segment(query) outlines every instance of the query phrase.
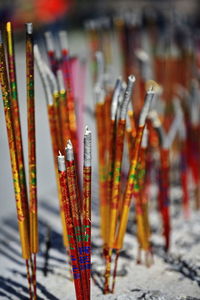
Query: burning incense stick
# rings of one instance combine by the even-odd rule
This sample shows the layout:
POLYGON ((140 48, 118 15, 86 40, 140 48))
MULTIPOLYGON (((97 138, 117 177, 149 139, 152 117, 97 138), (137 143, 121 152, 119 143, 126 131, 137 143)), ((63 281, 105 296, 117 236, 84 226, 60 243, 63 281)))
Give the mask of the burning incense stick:
POLYGON ((89 128, 86 126, 84 137, 84 156, 83 177, 83 220, 82 225, 83 223, 84 234, 83 249, 87 255, 85 255, 86 261, 86 270, 89 289, 89 295, 90 293, 90 287, 91 265, 91 170, 91 131, 87 129, 89 128))
POLYGON ((22 197, 21 189, 20 184, 20 178, 18 166, 17 156, 17 152, 15 138, 15 134, 13 126, 11 111, 11 99, 7 71, 5 56, 4 47, 2 39, 1 32, 0 33, 0 82, 1 86, 5 117, 7 132, 9 147, 11 164, 16 203, 17 214, 19 230, 22 252, 22 257, 26 260, 27 272, 27 277, 29 289, 30 299, 32 299, 32 295, 30 277, 28 260, 30 259, 30 253, 29 232, 29 225, 28 204, 26 199, 22 197))
MULTIPOLYGON (((78 197, 78 192, 77 177, 72 144, 70 140, 69 140, 66 147, 66 162, 67 170, 66 168, 68 190, 72 213, 72 219, 75 232, 75 239, 78 250, 79 267, 81 276, 83 290, 85 299, 89 299, 90 296, 87 277, 87 273, 86 271, 88 267, 88 257, 84 255, 87 254, 83 250, 83 242, 88 242, 89 238, 88 234, 84 235, 87 228, 83 225, 82 227, 81 217, 80 204, 78 197)), ((73 260, 72 263, 73 265, 73 260)))

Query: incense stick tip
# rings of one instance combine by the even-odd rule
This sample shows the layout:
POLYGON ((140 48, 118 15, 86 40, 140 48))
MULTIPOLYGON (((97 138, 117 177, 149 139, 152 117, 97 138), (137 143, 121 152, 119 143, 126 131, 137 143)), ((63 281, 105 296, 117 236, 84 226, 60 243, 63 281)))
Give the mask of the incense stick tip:
POLYGON ((6 25, 6 30, 7 32, 11 32, 11 22, 7 22, 6 25))
POLYGON ((130 75, 128 78, 129 81, 134 82, 135 82, 136 79, 134 75, 130 75))
POLYGON ((117 78, 117 81, 122 81, 122 76, 120 74, 117 78))
POLYGON ((66 156, 66 160, 69 161, 73 161, 74 159, 73 147, 70 139, 69 141, 68 139, 67 144, 65 150, 66 156))
POLYGON ((85 128, 85 133, 83 134, 87 135, 91 134, 91 132, 88 127, 88 125, 86 125, 85 128))
POLYGON ((66 149, 70 149, 69 150, 73 149, 73 146, 71 141, 70 138, 67 142, 67 143, 66 149))
POLYGON ((33 32, 33 24, 31 23, 26 23, 26 31, 28 34, 32 34, 33 32))
POLYGON ((91 167, 91 132, 88 128, 88 126, 85 127, 84 142, 84 166, 87 167, 91 167))
POLYGON ((57 157, 58 161, 57 159, 58 163, 58 170, 62 172, 64 172, 66 170, 65 163, 65 158, 61 153, 59 150, 59 156, 57 157))
POLYGON ((150 86, 147 91, 148 94, 152 94, 150 93, 154 94, 155 92, 154 87, 152 86, 150 86))

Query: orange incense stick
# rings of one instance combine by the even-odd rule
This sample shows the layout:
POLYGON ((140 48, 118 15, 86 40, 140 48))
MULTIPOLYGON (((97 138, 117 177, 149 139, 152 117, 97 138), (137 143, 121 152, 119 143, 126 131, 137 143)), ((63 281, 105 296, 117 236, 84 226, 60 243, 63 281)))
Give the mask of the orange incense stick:
POLYGON ((163 222, 163 233, 165 240, 165 249, 167 250, 169 249, 170 241, 170 225, 169 206, 169 194, 168 196, 169 190, 169 149, 161 149, 160 156, 161 154, 161 160, 160 179, 160 192, 159 196, 160 210, 163 222))

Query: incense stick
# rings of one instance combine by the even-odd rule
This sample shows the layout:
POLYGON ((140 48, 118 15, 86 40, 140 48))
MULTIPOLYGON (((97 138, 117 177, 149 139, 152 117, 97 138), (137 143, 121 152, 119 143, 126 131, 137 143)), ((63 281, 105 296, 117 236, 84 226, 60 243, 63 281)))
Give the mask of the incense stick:
POLYGON ((29 175, 29 191, 30 209, 29 213, 30 219, 30 250, 34 257, 33 262, 33 272, 32 276, 34 291, 34 299, 37 299, 36 278, 36 254, 38 251, 38 227, 37 204, 37 189, 36 152, 35 119, 35 110, 34 87, 34 65, 33 42, 33 27, 32 23, 27 23, 26 26, 26 78, 27 100, 28 138, 28 153, 29 175))

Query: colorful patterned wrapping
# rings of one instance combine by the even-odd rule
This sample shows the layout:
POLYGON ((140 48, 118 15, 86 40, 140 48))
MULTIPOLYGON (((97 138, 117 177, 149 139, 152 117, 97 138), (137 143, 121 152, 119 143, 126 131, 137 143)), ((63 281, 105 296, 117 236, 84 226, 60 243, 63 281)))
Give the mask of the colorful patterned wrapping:
POLYGON ((17 82, 16 77, 15 55, 14 48, 13 37, 12 26, 10 22, 6 23, 7 50, 8 66, 10 86, 11 94, 10 93, 11 101, 11 110, 13 126, 14 131, 15 135, 15 143, 17 151, 17 159, 19 175, 21 192, 22 198, 24 199, 23 201, 27 203, 27 210, 28 208, 28 200, 27 193, 26 180, 24 160, 22 141, 21 127, 20 120, 18 100, 17 82))
POLYGON ((59 121, 61 129, 62 145, 61 151, 62 150, 63 152, 66 145, 67 141, 67 140, 71 138, 71 134, 69 126, 69 113, 67 108, 66 99, 66 92, 65 90, 61 90, 59 94, 60 94, 59 99, 59 104, 58 108, 59 114, 59 121))
POLYGON ((145 148, 141 148, 140 153, 140 157, 137 169, 137 184, 136 189, 134 192, 134 198, 136 215, 137 225, 137 236, 140 248, 145 251, 150 251, 150 242, 149 244, 150 230, 148 216, 148 204, 147 197, 145 189, 146 188, 145 183, 146 160, 146 150, 145 148))
POLYGON ((105 239, 105 244, 108 245, 110 229, 110 219, 111 201, 112 195, 113 179, 114 163, 115 149, 113 146, 115 142, 116 128, 116 122, 112 120, 110 120, 110 131, 109 129, 110 136, 108 146, 108 153, 107 172, 107 200, 106 204, 107 208, 106 209, 106 223, 105 227, 107 228, 105 239))
POLYGON ((134 151, 130 168, 127 182, 123 200, 123 207, 120 220, 119 228, 117 232, 115 244, 115 248, 117 249, 121 249, 123 245, 123 242, 127 225, 130 206, 131 200, 132 198, 134 185, 136 181, 136 177, 138 160, 140 148, 144 126, 138 128, 135 142, 134 151))
POLYGON ((75 236, 76 244, 78 248, 78 255, 80 271, 82 283, 82 285, 84 293, 84 299, 89 299, 90 295, 88 283, 87 278, 87 268, 91 269, 90 268, 90 261, 89 263, 90 256, 86 253, 86 249, 84 249, 83 242, 89 240, 89 235, 84 233, 87 228, 83 225, 82 226, 81 217, 80 204, 79 202, 77 189, 76 174, 74 161, 71 161, 67 160, 66 163, 67 183, 70 203, 72 215, 72 220, 75 232, 75 236))
POLYGON ((53 95, 53 101, 54 111, 54 115, 56 130, 57 134, 56 137, 57 135, 58 149, 63 149, 62 142, 62 135, 58 133, 62 133, 62 126, 61 121, 59 117, 59 94, 58 92, 54 92, 53 95))
POLYGON ((120 187, 121 169, 122 161, 123 149, 123 145, 125 133, 125 120, 119 120, 117 127, 116 134, 116 145, 115 154, 114 169, 113 174, 112 195, 111 201, 110 222, 110 231, 108 244, 109 248, 113 248, 115 239, 117 221, 118 213, 118 206, 120 194, 120 187))
POLYGON ((82 221, 84 232, 85 238, 83 241, 83 246, 86 250, 88 254, 87 264, 90 266, 90 268, 86 268, 87 277, 89 290, 89 294, 90 294, 90 290, 91 282, 90 284, 91 271, 91 167, 85 167, 84 165, 83 172, 83 223, 82 221))
MULTIPOLYGON (((66 232, 68 232, 69 248, 69 249, 71 260, 73 275, 76 294, 76 298, 79 300, 84 300, 84 293, 81 278, 79 263, 78 251, 75 237, 75 233, 73 223, 71 212, 70 202, 68 193, 66 175, 66 171, 59 171, 59 178, 60 184, 61 198, 65 219, 66 232)), ((59 160, 59 155, 58 158, 59 160)))
POLYGON ((84 154, 83 175, 83 195, 82 216, 82 221, 85 239, 83 241, 83 246, 85 250, 86 248, 88 255, 88 262, 87 262, 90 266, 90 268, 86 268, 87 277, 88 283, 89 294, 90 296, 91 281, 90 283, 91 271, 91 191, 92 169, 91 164, 92 160, 91 153, 91 146, 92 138, 91 131, 87 129, 89 128, 86 126, 84 137, 84 154))

